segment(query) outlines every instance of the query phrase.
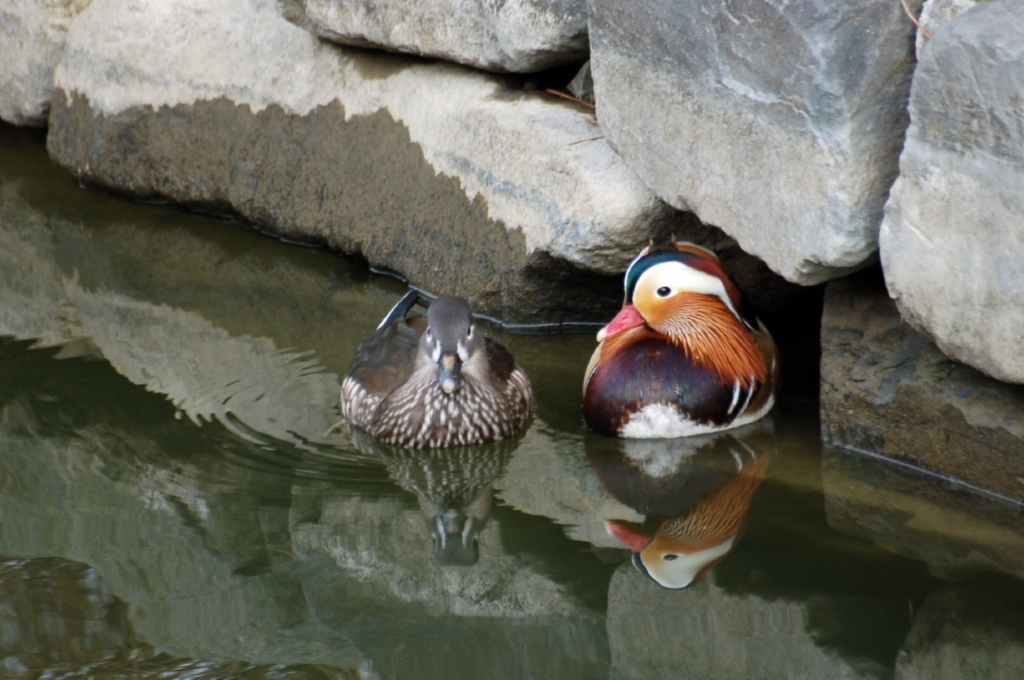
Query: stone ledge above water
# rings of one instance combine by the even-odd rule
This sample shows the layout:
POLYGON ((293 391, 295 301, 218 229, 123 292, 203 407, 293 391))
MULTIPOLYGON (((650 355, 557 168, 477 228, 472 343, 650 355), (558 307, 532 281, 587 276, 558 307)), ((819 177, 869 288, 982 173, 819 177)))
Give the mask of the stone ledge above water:
POLYGON ((888 297, 877 268, 829 284, 826 292, 822 325, 821 402, 822 436, 824 443, 872 452, 1019 501, 1024 500, 1024 388, 1002 383, 947 358, 930 339, 902 321, 894 302, 888 297))
POLYGON ((297 14, 296 20, 323 38, 343 44, 442 58, 491 71, 528 73, 551 67, 585 61, 588 52, 586 0, 518 0, 510 2, 493 2, 454 0, 393 0, 386 2, 331 0, 289 0, 285 12, 297 14))

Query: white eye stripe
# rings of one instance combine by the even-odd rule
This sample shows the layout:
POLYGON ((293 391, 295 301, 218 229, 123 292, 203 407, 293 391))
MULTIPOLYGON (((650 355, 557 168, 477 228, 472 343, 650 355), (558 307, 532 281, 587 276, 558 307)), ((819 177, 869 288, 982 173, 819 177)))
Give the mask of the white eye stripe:
POLYGON ((647 246, 633 259, 627 268, 624 277, 624 291, 628 293, 628 282, 630 278, 630 272, 639 260, 650 253, 650 246, 647 246))
POLYGON ((689 292, 716 296, 727 306, 738 319, 742 320, 738 312, 734 307, 722 280, 717 277, 687 266, 679 262, 665 262, 653 266, 642 274, 637 281, 636 290, 645 289, 656 291, 663 287, 667 287, 673 292, 689 292))
POLYGON ((462 362, 467 362, 469 354, 464 344, 460 341, 457 346, 457 353, 459 357, 462 362))

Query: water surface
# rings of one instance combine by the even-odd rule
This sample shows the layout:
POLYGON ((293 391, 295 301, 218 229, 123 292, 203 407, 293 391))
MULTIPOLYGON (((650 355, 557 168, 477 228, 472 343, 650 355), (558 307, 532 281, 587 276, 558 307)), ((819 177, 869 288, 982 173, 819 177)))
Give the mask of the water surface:
POLYGON ((83 188, 49 162, 38 134, 0 126, 0 608, 0 676, 45 677, 609 678, 1019 678, 1024 664, 1022 509, 861 455, 821 450, 814 400, 783 398, 770 423, 718 439, 631 445, 586 434, 579 411, 582 374, 594 345, 593 335, 517 335, 487 328, 511 349, 533 380, 538 404, 530 428, 516 441, 440 453, 404 452, 327 430, 337 419, 338 384, 357 345, 406 289, 400 281, 372 274, 362 262, 274 240, 230 219, 198 215, 169 205, 144 205, 83 188), (667 590, 632 566, 630 551, 604 525, 654 534, 672 522, 732 512, 739 526, 722 558, 687 589, 667 590), (454 556, 437 551, 429 527, 437 512, 450 506, 476 518, 478 549, 454 556))

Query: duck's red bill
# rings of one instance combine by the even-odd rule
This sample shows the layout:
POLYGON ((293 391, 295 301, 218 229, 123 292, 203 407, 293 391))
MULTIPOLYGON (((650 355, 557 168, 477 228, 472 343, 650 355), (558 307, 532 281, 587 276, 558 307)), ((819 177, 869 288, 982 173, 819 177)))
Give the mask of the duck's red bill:
POLYGON ((597 338, 599 342, 606 338, 611 337, 627 330, 640 326, 644 323, 644 319, 633 305, 625 305, 615 317, 603 328, 599 332, 597 338))

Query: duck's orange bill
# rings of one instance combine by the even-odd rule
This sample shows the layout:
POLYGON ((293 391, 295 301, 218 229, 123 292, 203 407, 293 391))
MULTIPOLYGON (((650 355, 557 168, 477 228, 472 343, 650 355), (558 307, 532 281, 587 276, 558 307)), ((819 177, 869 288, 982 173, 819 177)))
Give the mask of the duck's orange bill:
POLYGON ((597 333, 597 341, 600 342, 607 338, 644 324, 644 319, 633 305, 625 305, 615 317, 603 328, 597 333))
POLYGON ((609 535, 625 544, 632 552, 640 552, 652 541, 652 536, 648 533, 644 531, 642 525, 632 522, 617 520, 605 520, 604 525, 606 530, 609 535))

